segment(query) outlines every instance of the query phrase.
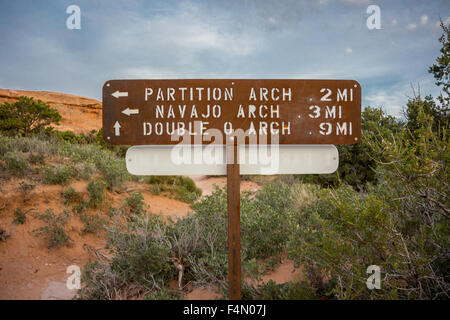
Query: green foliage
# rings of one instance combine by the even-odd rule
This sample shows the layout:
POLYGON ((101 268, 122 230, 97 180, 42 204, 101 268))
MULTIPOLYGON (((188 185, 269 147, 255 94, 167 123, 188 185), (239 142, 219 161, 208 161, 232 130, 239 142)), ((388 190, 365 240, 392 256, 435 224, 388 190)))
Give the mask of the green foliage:
POLYGON ((367 183, 376 183, 376 168, 377 164, 375 159, 383 155, 375 155, 371 145, 375 132, 378 136, 376 138, 392 140, 393 136, 401 131, 404 124, 393 117, 385 114, 383 110, 379 108, 366 107, 362 113, 362 135, 361 139, 358 143, 351 145, 341 145, 337 146, 339 153, 339 168, 335 173, 326 175, 306 175, 297 177, 302 181, 307 182, 319 183, 323 186, 337 186, 342 183, 350 185, 359 190, 363 190, 367 183))
POLYGON ((78 291, 76 299, 89 300, 110 300, 115 298, 116 288, 121 288, 126 282, 118 277, 120 275, 112 271, 110 266, 102 264, 97 261, 89 261, 84 266, 81 276, 81 280, 83 284, 82 289, 78 291))
POLYGON ((14 212, 14 218, 15 216, 14 223, 17 224, 24 224, 26 221, 26 215, 24 211, 20 208, 16 208, 14 212))
POLYGON ((83 234, 92 233, 96 234, 101 231, 105 229, 106 220, 102 218, 97 214, 91 214, 83 213, 81 214, 80 215, 80 220, 84 223, 84 227, 82 231, 83 234))
POLYGON ((25 96, 21 96, 17 102, 13 103, 6 102, 0 106, 0 131, 5 134, 12 135, 20 134, 24 135, 28 135, 39 132, 47 126, 53 123, 58 124, 61 119, 61 116, 56 109, 54 109, 40 100, 34 100, 25 96))
POLYGON ((137 191, 139 192, 134 192, 128 197, 124 200, 124 206, 129 209, 129 213, 133 215, 142 213, 144 211, 144 207, 143 196, 141 191, 137 191))
POLYGON ((82 198, 80 194, 72 187, 71 186, 69 187, 61 193, 65 205, 80 201, 82 198))
POLYGON ((72 131, 59 131, 55 130, 51 132, 56 138, 61 140, 66 141, 72 144, 81 144, 96 143, 96 136, 97 132, 96 130, 92 130, 87 134, 82 134, 84 133, 77 134, 72 131))
POLYGON ((86 200, 82 199, 80 199, 79 203, 73 206, 72 208, 72 212, 78 214, 80 214, 88 210, 89 204, 86 200))
POLYGON ((309 285, 305 282, 288 282, 281 284, 276 284, 273 280, 269 280, 268 282, 256 288, 251 288, 243 291, 242 295, 244 300, 250 299, 251 300, 255 299, 258 300, 311 300, 317 298, 316 294, 309 285))
POLYGON ((101 170, 104 176, 108 190, 113 191, 121 188, 123 184, 130 177, 124 165, 123 161, 117 162, 119 161, 111 161, 100 166, 100 170, 101 170))
POLYGON ((47 209, 45 213, 38 216, 40 220, 44 221, 47 225, 40 227, 32 231, 38 236, 43 236, 46 242, 49 249, 54 248, 58 248, 63 246, 67 246, 71 245, 71 240, 64 227, 68 221, 69 217, 68 213, 64 211, 59 215, 55 215, 52 209, 47 209))
POLYGON ((162 288, 162 290, 154 291, 151 292, 146 295, 145 294, 144 300, 183 300, 183 297, 179 295, 180 294, 176 292, 167 288, 162 288))
POLYGON ((89 205, 94 208, 98 208, 103 202, 105 198, 105 184, 103 181, 99 180, 90 180, 87 186, 87 189, 89 197, 89 205))
POLYGON ((115 255, 111 263, 111 269, 120 273, 122 278, 128 281, 137 282, 151 289, 159 289, 165 285, 174 275, 174 270, 170 258, 170 249, 161 241, 157 237, 157 232, 162 225, 162 221, 156 217, 148 218, 141 218, 138 216, 128 226, 127 230, 123 232, 117 229, 110 233, 108 239, 108 246, 114 249, 115 255))
POLYGON ((22 176, 24 175, 26 170, 28 169, 29 165, 26 159, 25 159, 21 156, 15 153, 9 152, 7 152, 3 157, 4 162, 5 160, 6 167, 11 174, 15 176, 22 176))
POLYGON ((391 140, 380 138, 381 134, 376 134, 370 142, 375 155, 381 154, 383 161, 379 161, 376 169, 377 185, 369 185, 364 193, 355 192, 352 188, 344 186, 335 190, 323 191, 318 200, 297 215, 295 224, 296 228, 288 245, 290 256, 295 259, 314 275, 316 286, 324 294, 331 294, 340 299, 371 299, 375 298, 390 299, 435 299, 448 297, 450 292, 448 282, 449 213, 448 206, 450 200, 448 195, 449 161, 448 152, 449 148, 448 131, 438 132, 433 131, 433 119, 423 109, 419 107, 417 129, 412 133, 408 130, 403 130, 391 140), (367 278, 366 270, 369 265, 379 265, 384 275, 381 290, 367 290, 365 282, 367 278), (332 283, 332 292, 327 292, 324 288, 332 283), (326 274, 329 281, 324 281, 326 274))
POLYGON ((36 153, 30 152, 28 159, 31 164, 38 165, 44 165, 45 163, 45 155, 41 153, 36 153))
POLYGON ((291 208, 293 201, 293 194, 290 186, 282 182, 274 181, 265 185, 261 192, 257 195, 255 200, 251 200, 244 195, 241 201, 241 219, 242 241, 244 245, 246 255, 248 259, 257 258, 264 258, 276 256, 282 252, 287 237, 289 233, 289 223, 292 213, 291 208))
POLYGON ((74 171, 72 167, 70 166, 63 165, 51 166, 49 165, 45 167, 43 175, 44 183, 49 184, 54 184, 67 185, 70 181, 74 175, 74 171))
POLYGON ((172 196, 176 199, 184 202, 191 203, 198 199, 202 195, 201 189, 197 188, 194 181, 188 177, 180 176, 151 176, 144 179, 150 184, 149 191, 157 195, 163 193, 168 196, 172 196))
POLYGON ((448 110, 450 99, 450 25, 445 25, 442 19, 440 25, 443 31, 443 33, 439 40, 442 45, 441 50, 440 48, 441 55, 436 59, 436 63, 431 66, 428 71, 433 74, 433 75, 436 80, 436 85, 441 86, 445 96, 441 94, 439 100, 442 106, 442 111, 448 115, 449 109, 448 110))
POLYGON ((431 129, 435 132, 439 131, 443 128, 448 128, 450 119, 450 113, 446 110, 436 104, 431 95, 428 95, 423 99, 419 96, 409 100, 407 104, 406 109, 404 113, 407 120, 407 127, 412 135, 416 138, 422 126, 422 121, 423 115, 419 114, 421 113, 433 118, 431 129))

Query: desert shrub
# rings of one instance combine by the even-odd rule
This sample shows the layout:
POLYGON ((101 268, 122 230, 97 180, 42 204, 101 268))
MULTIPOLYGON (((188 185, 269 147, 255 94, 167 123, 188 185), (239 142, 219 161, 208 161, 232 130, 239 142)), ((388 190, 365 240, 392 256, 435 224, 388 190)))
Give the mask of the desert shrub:
POLYGON ((163 290, 153 291, 149 293, 144 296, 144 300, 183 300, 183 297, 177 292, 173 290, 166 288, 161 289, 163 290))
POLYGON ((120 271, 122 277, 128 281, 137 282, 143 286, 151 290, 160 289, 166 285, 168 280, 172 279, 174 274, 174 269, 170 260, 170 250, 166 243, 159 241, 157 233, 165 223, 155 215, 148 218, 138 216, 132 223, 128 224, 126 231, 115 230, 109 233, 108 242, 108 246, 114 249, 115 254, 111 264, 112 270, 120 271))
POLYGON ((21 181, 19 184, 21 193, 23 194, 24 198, 36 187, 36 185, 32 183, 29 183, 25 181, 21 181))
POLYGON ((107 211, 107 214, 109 218, 122 215, 123 211, 123 209, 119 207, 111 206, 110 206, 107 211))
POLYGON ((57 139, 64 141, 66 141, 72 144, 82 144, 95 143, 95 136, 97 132, 96 130, 92 130, 87 134, 82 133, 78 134, 77 134, 72 131, 61 131, 53 130, 52 133, 57 139))
POLYGON ((377 108, 365 107, 361 115, 362 121, 362 134, 361 139, 358 143, 351 145, 338 145, 337 147, 339 154, 339 166, 337 171, 332 174, 310 175, 303 175, 297 176, 298 180, 308 183, 317 183, 325 187, 331 186, 336 187, 342 184, 352 185, 356 190, 363 190, 367 183, 373 184, 377 183, 376 172, 377 163, 375 158, 381 159, 382 154, 375 155, 370 142, 375 133, 390 141, 394 135, 400 132, 405 124, 394 117, 386 114, 381 108, 377 108))
POLYGON ((83 266, 81 277, 81 281, 83 284, 82 288, 78 292, 76 298, 84 300, 110 300, 115 298, 120 288, 125 284, 124 280, 120 278, 120 274, 112 271, 110 265, 104 265, 97 261, 89 261, 83 266))
POLYGON ((125 167, 124 163, 116 161, 113 161, 108 164, 102 167, 102 171, 105 179, 107 188, 112 191, 120 188, 124 185, 122 184, 129 179, 129 175, 125 167))
POLYGON ((89 202, 84 199, 80 199, 79 203, 73 206, 72 208, 72 212, 78 214, 80 214, 88 210, 89 206, 89 202))
POLYGON ((96 208, 100 206, 103 202, 105 198, 105 184, 103 181, 99 180, 90 180, 87 186, 87 188, 89 199, 89 205, 94 208, 96 208))
POLYGON ((24 224, 26 221, 26 215, 24 211, 20 208, 16 208, 14 212, 14 218, 15 216, 14 223, 17 224, 24 224))
POLYGON ((28 159, 31 164, 38 165, 43 165, 45 162, 45 158, 44 154, 40 153, 36 153, 30 152, 28 159))
POLYGON ((158 184, 150 184, 148 190, 154 195, 160 195, 161 193, 161 186, 158 184))
POLYGON ((80 216, 80 220, 84 223, 84 227, 82 231, 83 234, 92 233, 96 234, 97 233, 105 229, 106 220, 102 218, 97 214, 93 214, 83 213, 80 216))
POLYGON ((6 240, 10 235, 7 231, 0 226, 0 241, 6 241, 6 240))
POLYGON ((143 212, 144 208, 143 196, 141 191, 136 191, 138 192, 134 192, 128 197, 124 200, 124 207, 128 209, 130 214, 139 214, 143 212))
POLYGON ((315 293, 311 288, 308 283, 304 282, 288 282, 281 284, 276 284, 273 280, 269 280, 268 282, 256 287, 243 286, 242 298, 245 300, 254 300, 252 299, 261 300, 309 300, 314 299, 317 297, 315 293))
POLYGON ((282 252, 287 238, 289 234, 289 230, 292 213, 293 194, 290 186, 280 181, 274 181, 265 185, 261 191, 257 194, 255 201, 250 201, 247 197, 243 196, 241 200, 241 221, 242 237, 246 254, 248 259, 272 257, 282 252))
POLYGON ((37 235, 44 237, 46 242, 49 249, 54 248, 58 248, 64 246, 68 246, 71 244, 71 240, 64 227, 68 221, 69 217, 68 212, 64 211, 59 215, 55 215, 52 209, 47 209, 45 213, 38 216, 38 218, 48 224, 32 231, 37 235))
POLYGON ((333 283, 332 295, 341 299, 381 298, 386 299, 429 299, 448 298, 450 291, 447 268, 449 262, 448 253, 449 240, 448 207, 449 202, 447 181, 449 176, 448 135, 433 131, 433 118, 419 109, 418 120, 421 126, 412 134, 409 130, 405 129, 395 137, 395 141, 386 140, 376 134, 371 142, 376 154, 383 153, 382 160, 377 167, 376 175, 379 183, 373 186, 368 185, 367 192, 358 193, 351 188, 345 186, 335 190, 324 191, 313 204, 297 214, 296 227, 288 246, 290 254, 314 274, 321 274, 315 278, 322 278, 317 287, 333 283), (379 265, 384 276, 381 289, 371 291, 366 288, 367 270, 368 265, 379 265), (326 274, 328 279, 324 281, 326 274))
POLYGON ((73 165, 76 177, 79 179, 89 180, 94 174, 95 172, 95 165, 91 163, 87 162, 83 162, 85 163, 77 163, 73 165))
POLYGON ((20 134, 27 135, 38 132, 47 126, 53 123, 59 123, 61 116, 56 109, 52 108, 40 100, 34 100, 25 96, 21 96, 17 102, 12 103, 6 102, 0 105, 0 131, 5 134, 12 135, 20 134))
POLYGON ((52 166, 46 166, 44 169, 43 177, 44 181, 44 183, 49 184, 54 184, 67 185, 73 177, 74 171, 72 167, 67 165, 67 166, 63 165, 59 165, 54 167, 52 166))
POLYGON ((17 154, 10 152, 8 152, 4 155, 3 160, 5 161, 6 167, 10 173, 16 176, 23 176, 28 168, 29 166, 27 160, 23 158, 23 157, 17 154))
POLYGON ((151 176, 145 178, 146 182, 150 184, 149 189, 153 194, 157 194, 164 193, 167 195, 172 196, 176 199, 184 202, 191 203, 198 199, 201 195, 201 189, 197 188, 194 181, 188 177, 180 176, 151 176))
POLYGON ((82 199, 81 195, 72 187, 70 186, 61 193, 65 205, 66 205, 79 201, 82 199))

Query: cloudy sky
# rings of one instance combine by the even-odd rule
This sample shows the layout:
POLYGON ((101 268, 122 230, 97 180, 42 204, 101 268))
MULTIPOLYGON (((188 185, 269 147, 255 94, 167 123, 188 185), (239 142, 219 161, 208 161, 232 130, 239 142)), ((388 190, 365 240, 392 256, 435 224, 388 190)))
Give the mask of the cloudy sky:
POLYGON ((252 78, 355 79, 361 83, 363 91, 363 106, 383 107, 389 113, 398 116, 408 97, 414 95, 410 86, 419 87, 422 94, 438 94, 432 76, 426 71, 439 54, 440 45, 438 41, 441 31, 438 22, 440 16, 446 23, 450 23, 450 0, 316 0, 312 1, 294 0, 202 0, 196 1, 144 0, 110 1, 90 0, 80 1, 48 0, 44 1, 0 0, 0 88, 58 91, 100 99, 102 85, 108 79, 131 78, 252 78), (381 30, 369 30, 366 25, 367 7, 373 3, 381 8, 381 30), (70 30, 66 28, 67 7, 74 4, 81 8, 81 30, 70 30))

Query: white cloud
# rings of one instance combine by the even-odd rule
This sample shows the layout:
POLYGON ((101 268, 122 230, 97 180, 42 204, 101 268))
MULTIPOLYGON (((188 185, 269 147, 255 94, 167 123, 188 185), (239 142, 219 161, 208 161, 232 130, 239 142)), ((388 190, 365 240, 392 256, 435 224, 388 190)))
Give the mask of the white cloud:
POLYGON ((345 54, 349 55, 350 54, 353 52, 352 48, 346 48, 345 50, 345 54))
POLYGON ((424 25, 428 23, 428 17, 425 13, 424 16, 423 14, 420 20, 421 24, 424 25))
POLYGON ((410 23, 412 24, 408 24, 406 28, 407 30, 412 31, 416 29, 417 27, 418 26, 414 23, 410 23))

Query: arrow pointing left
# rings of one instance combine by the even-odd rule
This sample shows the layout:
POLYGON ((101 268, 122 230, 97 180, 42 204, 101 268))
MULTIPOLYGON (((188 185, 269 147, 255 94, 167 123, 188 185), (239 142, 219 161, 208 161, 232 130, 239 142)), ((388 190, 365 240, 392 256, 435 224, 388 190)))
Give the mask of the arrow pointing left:
POLYGON ((139 114, 139 109, 130 109, 128 106, 126 109, 121 112, 129 116, 132 114, 139 114))
POLYGON ((115 92, 111 94, 112 96, 116 98, 123 97, 128 97, 128 92, 121 92, 118 90, 115 91, 115 92))
POLYGON ((121 126, 119 122, 117 120, 114 125, 115 133, 116 136, 120 136, 120 130, 121 126))

